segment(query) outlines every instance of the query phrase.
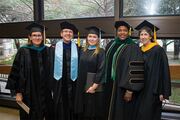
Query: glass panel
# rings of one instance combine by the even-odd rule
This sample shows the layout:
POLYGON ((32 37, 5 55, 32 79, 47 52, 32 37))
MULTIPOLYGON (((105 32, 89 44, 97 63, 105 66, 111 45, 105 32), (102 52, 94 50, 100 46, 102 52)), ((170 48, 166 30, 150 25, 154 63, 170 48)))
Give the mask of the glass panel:
POLYGON ((0 39, 0 64, 3 65, 11 65, 13 62, 15 55, 17 51, 17 48, 27 43, 27 39, 0 39))
POLYGON ((76 18, 94 17, 112 16, 114 15, 114 0, 46 0, 45 2, 44 0, 44 4, 45 18, 46 20, 59 19, 76 18))
POLYGON ((32 21, 33 19, 33 0, 0 0, 0 23, 18 22, 28 21, 32 21))
MULTIPOLYGON (((27 39, 0 39, 0 64, 11 64, 12 62, 12 60, 10 60, 13 55, 14 54, 16 53, 18 44, 14 44, 17 43, 19 43, 20 46, 27 43, 27 39)), ((165 50, 167 54, 169 60, 169 64, 180 64, 180 40, 166 39, 159 39, 157 40, 160 46, 161 45, 165 50)), ((108 42, 112 40, 113 39, 102 39, 100 42, 101 47, 104 48, 108 43, 108 42)), ((58 40, 56 39, 47 39, 47 43, 50 44, 52 44, 56 42, 58 40)), ((85 43, 85 39, 82 39, 81 37, 81 44, 84 45, 85 43)), ((138 40, 136 39, 133 41, 138 42, 138 40)), ((77 41, 77 39, 73 39, 76 41, 77 41)))
MULTIPOLYGON (((168 57, 169 63, 170 64, 180 64, 180 40, 162 39, 158 39, 157 41, 161 47, 162 46, 165 50, 168 57)), ((108 43, 112 40, 115 40, 113 39, 109 39, 105 38, 107 39, 101 39, 100 44, 101 47, 104 48, 105 48, 108 43)), ((48 42, 46 42, 50 44, 54 44, 60 39, 48 39, 48 42)), ((86 39, 81 38, 81 46, 84 46, 86 41, 86 39)), ((133 39, 134 42, 138 44, 139 43, 138 39, 133 39)), ((75 42, 77 42, 77 39, 74 39, 75 42)))
POLYGON ((175 40, 171 39, 173 40, 168 39, 164 39, 162 40, 158 40, 158 43, 163 47, 167 54, 169 62, 169 64, 180 64, 180 40, 175 40))
POLYGON ((172 81, 172 94, 170 98, 170 102, 172 103, 176 103, 176 104, 180 105, 180 80, 175 80, 177 81, 172 81))
POLYGON ((123 16, 138 16, 155 15, 179 15, 180 13, 180 0, 123 0, 123 16))

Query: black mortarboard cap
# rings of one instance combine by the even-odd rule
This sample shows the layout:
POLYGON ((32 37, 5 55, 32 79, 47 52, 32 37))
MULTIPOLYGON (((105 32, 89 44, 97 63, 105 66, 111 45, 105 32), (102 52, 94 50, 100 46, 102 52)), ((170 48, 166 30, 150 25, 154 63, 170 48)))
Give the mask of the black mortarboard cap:
POLYGON ((105 32, 101 30, 102 29, 95 27, 97 26, 93 26, 85 28, 88 30, 88 34, 96 34, 98 37, 102 35, 100 34, 104 34, 105 32))
POLYGON ((117 27, 123 26, 127 27, 129 31, 130 27, 130 26, 127 22, 123 21, 116 21, 114 26, 117 30, 119 28, 117 27))
POLYGON ((151 29, 154 34, 154 40, 155 42, 157 38, 156 31, 157 31, 160 29, 154 25, 146 20, 144 20, 144 21, 140 23, 137 27, 135 27, 136 30, 140 30, 145 27, 147 27, 151 29))
POLYGON ((66 29, 71 29, 74 33, 75 34, 79 33, 78 32, 78 30, 75 25, 72 24, 66 21, 65 21, 60 24, 61 30, 66 29))
POLYGON ((144 20, 144 21, 140 23, 137 27, 135 27, 136 30, 140 30, 144 27, 147 27, 150 28, 153 32, 155 28, 156 32, 157 31, 160 29, 154 25, 146 20, 144 20))
POLYGON ((25 28, 30 32, 30 34, 33 32, 43 32, 44 30, 44 26, 36 22, 34 22, 32 23, 25 28))

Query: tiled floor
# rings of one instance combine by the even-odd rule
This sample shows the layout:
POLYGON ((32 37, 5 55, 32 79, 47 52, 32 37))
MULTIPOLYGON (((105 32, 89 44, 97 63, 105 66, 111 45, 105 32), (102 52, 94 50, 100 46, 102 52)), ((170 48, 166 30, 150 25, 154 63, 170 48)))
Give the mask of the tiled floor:
POLYGON ((19 113, 17 109, 8 108, 4 107, 0 107, 0 120, 19 120, 19 113))

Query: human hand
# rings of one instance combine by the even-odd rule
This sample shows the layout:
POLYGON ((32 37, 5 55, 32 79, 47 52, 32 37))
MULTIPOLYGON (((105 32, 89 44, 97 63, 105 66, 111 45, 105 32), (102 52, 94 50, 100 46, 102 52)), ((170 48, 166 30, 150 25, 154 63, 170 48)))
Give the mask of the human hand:
POLYGON ((91 86, 91 88, 90 86, 86 92, 87 93, 91 93, 91 94, 95 93, 95 89, 91 86))
POLYGON ((164 96, 161 94, 159 97, 160 101, 163 101, 164 100, 164 96))
POLYGON ((127 89, 124 95, 124 99, 126 102, 130 102, 132 100, 132 96, 133 92, 128 90, 127 89))
POLYGON ((86 92, 87 93, 95 93, 95 91, 99 85, 100 84, 94 83, 93 84, 86 92))
POLYGON ((16 93, 16 101, 18 102, 22 102, 23 97, 22 94, 23 93, 16 93))

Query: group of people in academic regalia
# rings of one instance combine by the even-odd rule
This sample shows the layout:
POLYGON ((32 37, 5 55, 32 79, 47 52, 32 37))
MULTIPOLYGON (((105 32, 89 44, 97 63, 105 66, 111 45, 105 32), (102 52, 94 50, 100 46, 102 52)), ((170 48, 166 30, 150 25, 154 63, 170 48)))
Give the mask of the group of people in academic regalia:
POLYGON ((74 34, 77 34, 78 30, 75 25, 65 21, 60 24, 61 29, 60 34, 61 39, 56 43, 48 47, 43 44, 45 40, 44 35, 45 27, 38 23, 33 23, 26 27, 29 33, 28 35, 28 44, 21 47, 17 52, 8 80, 6 88, 11 90, 12 94, 14 94, 17 102, 26 104, 30 109, 28 113, 26 112, 20 107, 20 120, 161 120, 162 102, 165 99, 169 99, 171 92, 170 76, 167 57, 165 51, 158 45, 154 33, 160 29, 151 23, 145 20, 136 27, 135 29, 139 31, 140 43, 143 45, 140 47, 131 39, 130 35, 132 28, 126 21, 116 21, 114 26, 116 29, 116 37, 106 46, 105 50, 100 47, 101 34, 106 33, 96 26, 91 26, 87 27, 86 45, 82 47, 77 46, 74 41, 72 41, 74 34))

